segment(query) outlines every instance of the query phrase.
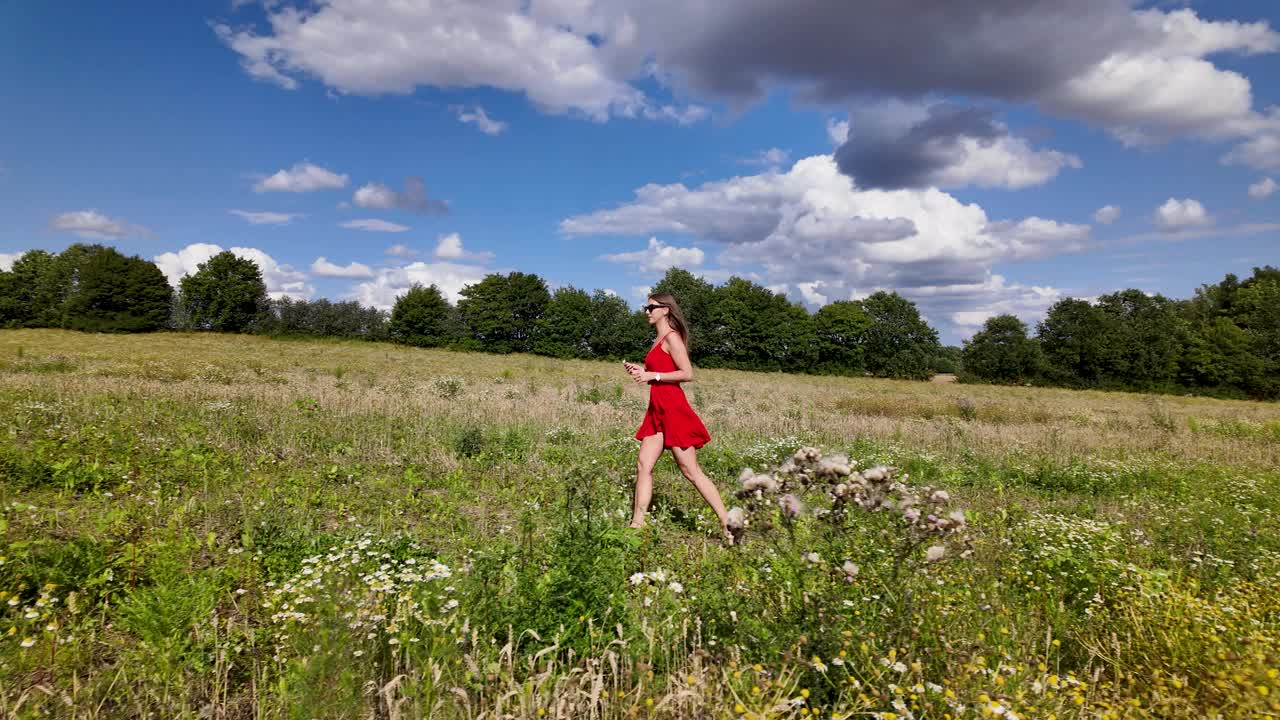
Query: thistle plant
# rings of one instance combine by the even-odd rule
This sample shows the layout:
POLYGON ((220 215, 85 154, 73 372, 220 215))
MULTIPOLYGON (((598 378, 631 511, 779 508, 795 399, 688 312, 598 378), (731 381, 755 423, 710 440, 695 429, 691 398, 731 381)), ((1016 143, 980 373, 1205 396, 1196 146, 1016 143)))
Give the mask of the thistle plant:
MULTIPOLYGON (((854 513, 889 513, 896 516, 897 537, 895 542, 893 575, 895 579, 905 564, 935 563, 952 556, 967 557, 971 552, 964 511, 952 507, 949 492, 930 486, 915 487, 907 483, 909 476, 894 467, 879 465, 858 471, 855 462, 841 454, 823 455, 818 448, 804 447, 774 469, 760 473, 746 467, 740 476, 741 489, 734 495, 745 504, 729 510, 728 525, 736 540, 741 540, 753 518, 760 518, 762 529, 768 530, 766 518, 777 508, 786 528, 791 531, 796 521, 807 514, 833 527, 845 527, 854 513), (927 545, 923 558, 918 557, 918 550, 927 545), (818 508, 806 513, 806 505, 818 508), (823 499, 824 508, 815 502, 823 499)), ((842 570, 848 579, 857 574, 846 567, 842 570)))

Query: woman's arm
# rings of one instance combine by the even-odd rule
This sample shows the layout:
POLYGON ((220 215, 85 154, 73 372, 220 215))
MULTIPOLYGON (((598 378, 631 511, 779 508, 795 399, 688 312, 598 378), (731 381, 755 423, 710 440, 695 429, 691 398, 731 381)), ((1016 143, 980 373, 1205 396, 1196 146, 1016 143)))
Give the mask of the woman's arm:
POLYGON ((693 369, 688 354, 686 345, 678 333, 671 333, 664 341, 677 368, 676 372, 667 372, 659 373, 647 372, 643 373, 637 378, 638 382, 646 382, 656 379, 657 375, 661 374, 661 383, 679 383, 691 381, 693 377, 693 369))

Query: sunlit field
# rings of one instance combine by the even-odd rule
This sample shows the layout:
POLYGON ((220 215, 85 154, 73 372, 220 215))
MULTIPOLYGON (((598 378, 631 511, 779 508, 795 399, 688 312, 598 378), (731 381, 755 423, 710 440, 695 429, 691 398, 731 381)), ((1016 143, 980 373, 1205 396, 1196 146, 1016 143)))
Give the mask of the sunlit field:
POLYGON ((10 717, 297 718, 920 718, 1275 717, 1280 702, 1280 405, 1183 397, 702 370, 685 391, 713 434, 699 460, 744 521, 742 544, 723 548, 714 516, 666 455, 657 467, 651 524, 642 532, 627 531, 639 422, 648 396, 617 364, 423 350, 391 345, 202 334, 98 335, 49 330, 0 330, 0 712, 10 717))

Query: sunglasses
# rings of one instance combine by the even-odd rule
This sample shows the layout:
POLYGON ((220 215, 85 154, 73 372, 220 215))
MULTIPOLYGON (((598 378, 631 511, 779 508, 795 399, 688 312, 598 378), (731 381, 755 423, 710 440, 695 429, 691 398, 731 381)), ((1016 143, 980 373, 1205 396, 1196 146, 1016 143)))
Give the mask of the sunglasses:
POLYGON ((661 308, 668 307, 662 304, 649 304, 642 307, 642 309, 645 313, 649 313, 656 309, 661 308))

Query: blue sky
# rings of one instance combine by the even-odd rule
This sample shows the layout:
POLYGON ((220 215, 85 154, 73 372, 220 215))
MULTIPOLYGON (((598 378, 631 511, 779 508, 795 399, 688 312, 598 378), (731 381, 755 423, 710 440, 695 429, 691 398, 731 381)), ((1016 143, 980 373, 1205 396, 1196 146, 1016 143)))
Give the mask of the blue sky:
POLYGON ((736 273, 816 307, 890 288, 913 299, 947 342, 959 342, 992 314, 1012 311, 1032 323, 1058 298, 1093 296, 1129 287, 1186 298, 1201 284, 1278 260, 1280 152, 1279 6, 1267 2, 1163 3, 1081 0, 1064 17, 1060 2, 745 0, 731 17, 709 2, 566 0, 243 2, 9 2, 0 11, 0 268, 28 249, 60 250, 75 241, 100 242, 155 260, 175 280, 221 248, 259 259, 273 293, 389 304, 413 282, 438 283, 449 295, 491 271, 537 272, 553 286, 609 289, 636 305, 667 266, 680 266, 719 282, 736 273))

